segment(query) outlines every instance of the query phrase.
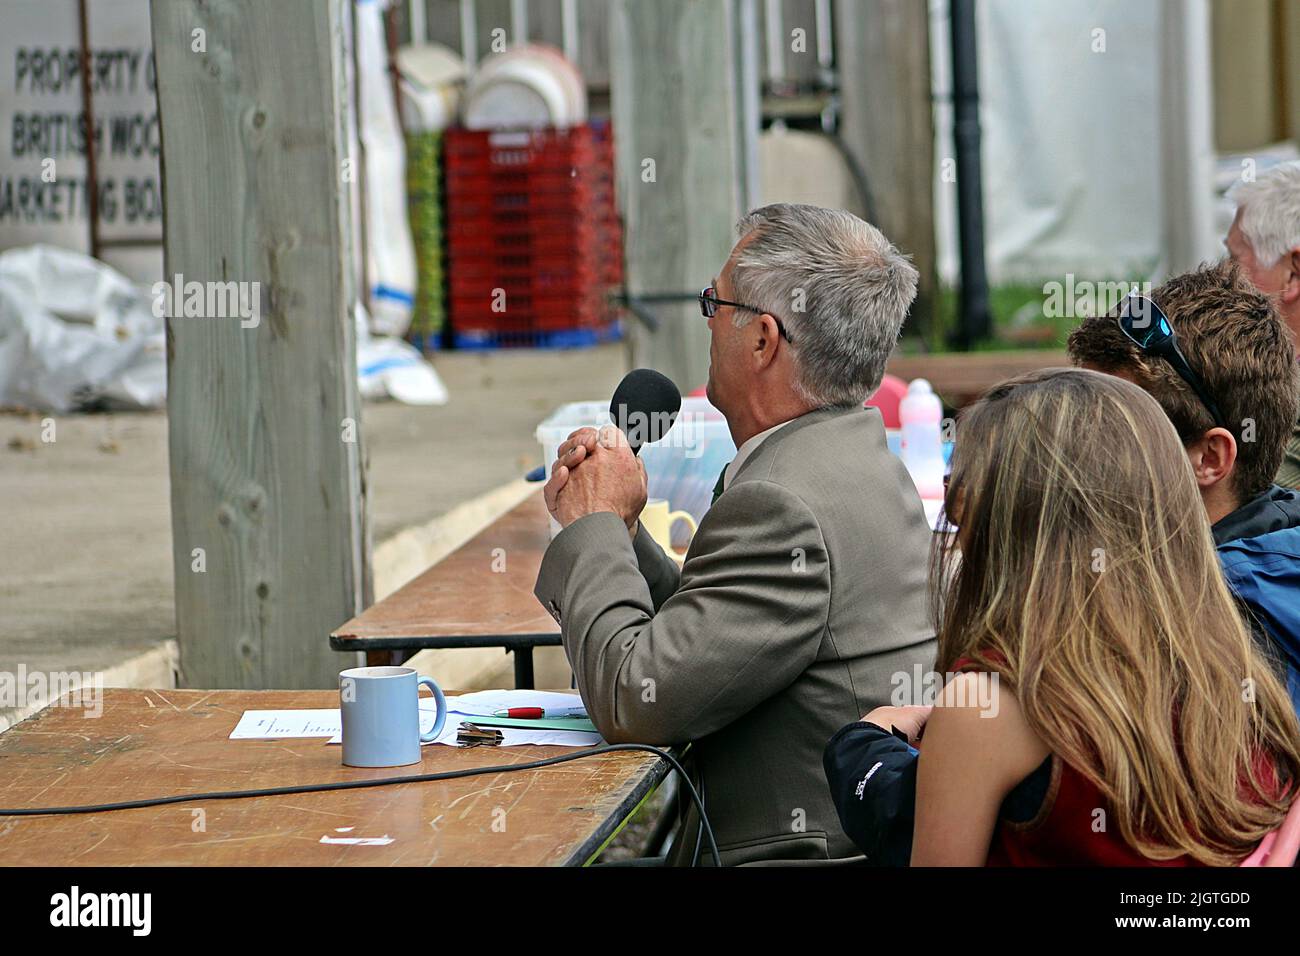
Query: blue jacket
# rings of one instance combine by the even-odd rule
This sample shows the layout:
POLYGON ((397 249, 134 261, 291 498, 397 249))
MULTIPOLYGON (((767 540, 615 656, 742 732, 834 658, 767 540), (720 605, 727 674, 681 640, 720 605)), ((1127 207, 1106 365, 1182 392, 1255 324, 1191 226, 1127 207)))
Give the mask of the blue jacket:
POLYGON ((1224 573, 1230 588, 1246 611, 1257 636, 1263 639, 1285 670, 1288 689, 1294 705, 1300 712, 1300 492, 1274 485, 1265 492, 1214 524, 1212 530, 1224 573))

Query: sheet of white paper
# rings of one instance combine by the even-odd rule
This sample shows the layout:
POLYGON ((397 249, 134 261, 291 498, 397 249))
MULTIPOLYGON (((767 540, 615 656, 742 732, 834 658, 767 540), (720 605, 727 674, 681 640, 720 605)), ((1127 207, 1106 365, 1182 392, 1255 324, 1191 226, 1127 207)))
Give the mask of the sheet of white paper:
POLYGON ((304 709, 300 710, 246 710, 230 735, 230 739, 266 739, 316 737, 332 737, 341 731, 339 709, 304 709))
MULTIPOLYGON (((341 742, 341 720, 338 709, 284 710, 245 711, 229 739, 273 739, 303 737, 324 737, 332 744, 341 742)), ((461 724, 478 716, 489 716, 499 709, 524 706, 573 707, 582 705, 578 694, 524 690, 491 690, 447 698, 448 714, 443 730, 433 743, 456 746, 456 736, 461 724)), ((502 728, 502 746, 547 745, 579 747, 598 745, 601 741, 599 734, 567 731, 502 728)), ((420 733, 426 733, 432 728, 435 718, 434 701, 430 698, 420 698, 420 733)))
MULTIPOLYGON (((576 693, 529 690, 486 690, 448 698, 449 714, 447 723, 437 742, 455 745, 456 733, 466 718, 472 722, 474 716, 491 716, 498 710, 514 707, 572 708, 582 706, 581 697, 576 693)), ((558 730, 531 730, 516 728, 496 728, 502 731, 502 746, 532 745, 581 746, 596 746, 603 740, 598 733, 579 732, 558 730)), ((421 700, 421 704, 432 706, 432 701, 421 700)))
POLYGON ((573 708, 582 706, 581 697, 575 692, 561 692, 526 690, 485 690, 462 695, 456 698, 454 709, 457 713, 490 716, 498 710, 514 707, 573 708))

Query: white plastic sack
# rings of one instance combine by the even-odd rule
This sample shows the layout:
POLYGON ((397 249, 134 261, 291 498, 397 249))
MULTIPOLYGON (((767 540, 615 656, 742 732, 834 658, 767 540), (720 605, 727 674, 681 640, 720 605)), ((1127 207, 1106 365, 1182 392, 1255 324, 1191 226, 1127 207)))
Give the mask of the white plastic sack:
POLYGON ((358 132, 365 151, 366 260, 373 329, 378 334, 400 336, 408 330, 415 299, 416 264, 407 211, 404 137, 396 113, 383 20, 387 0, 357 0, 357 81, 359 93, 358 132))
MULTIPOLYGON (((165 404, 167 371, 164 320, 154 315, 152 296, 107 265, 84 254, 40 244, 0 253, 0 404, 61 413, 98 406, 128 409, 160 408, 165 404)), ((400 339, 370 336, 366 312, 359 305, 356 314, 358 387, 365 398, 390 397, 409 405, 446 404, 449 394, 436 372, 416 349, 400 339)))
POLYGON ((164 321, 153 315, 151 297, 109 266, 83 254, 50 246, 38 245, 0 253, 0 405, 14 405, 61 413, 100 404, 126 408, 156 408, 164 403, 166 376, 164 321))
POLYGON ((409 405, 440 405, 448 403, 449 394, 437 373, 417 349, 401 339, 390 337, 371 337, 367 328, 369 323, 364 307, 360 303, 356 307, 356 346, 359 392, 364 399, 381 399, 387 397, 409 405))

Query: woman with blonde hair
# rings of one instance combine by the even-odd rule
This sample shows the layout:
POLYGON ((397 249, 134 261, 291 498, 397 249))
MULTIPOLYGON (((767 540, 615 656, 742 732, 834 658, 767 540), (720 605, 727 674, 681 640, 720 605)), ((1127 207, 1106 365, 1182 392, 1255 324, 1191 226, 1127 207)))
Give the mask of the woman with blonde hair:
POLYGON ((838 733, 826 750, 826 769, 844 827, 874 861, 922 865, 1233 865, 1245 858, 1285 817, 1300 781, 1300 727, 1284 689, 1241 620, 1224 583, 1190 465, 1172 425, 1152 397, 1125 380, 1079 369, 1049 369, 1000 384, 967 411, 960 421, 945 509, 958 527, 957 548, 936 549, 937 670, 946 680, 933 705, 879 708, 838 733))

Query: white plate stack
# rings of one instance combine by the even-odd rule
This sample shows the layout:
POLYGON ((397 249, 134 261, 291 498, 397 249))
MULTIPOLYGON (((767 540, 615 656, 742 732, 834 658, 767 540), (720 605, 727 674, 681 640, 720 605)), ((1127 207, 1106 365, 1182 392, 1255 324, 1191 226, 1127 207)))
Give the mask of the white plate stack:
POLYGON ((558 49, 544 44, 523 44, 486 59, 471 79, 464 100, 464 125, 470 129, 511 129, 566 128, 584 123, 587 118, 586 86, 581 73, 558 49))

